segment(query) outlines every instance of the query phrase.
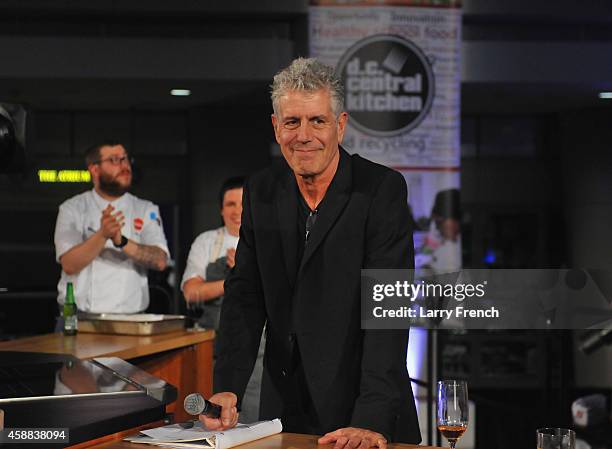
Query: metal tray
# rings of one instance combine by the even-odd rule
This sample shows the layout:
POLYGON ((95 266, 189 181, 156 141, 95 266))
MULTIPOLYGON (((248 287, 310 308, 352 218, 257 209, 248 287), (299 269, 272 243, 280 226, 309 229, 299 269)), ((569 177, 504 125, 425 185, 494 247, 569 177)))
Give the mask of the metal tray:
POLYGON ((136 314, 125 315, 113 314, 84 314, 79 316, 78 327, 78 332, 91 333, 101 333, 131 335, 151 335, 170 332, 180 330, 185 327, 185 316, 181 315, 136 314))

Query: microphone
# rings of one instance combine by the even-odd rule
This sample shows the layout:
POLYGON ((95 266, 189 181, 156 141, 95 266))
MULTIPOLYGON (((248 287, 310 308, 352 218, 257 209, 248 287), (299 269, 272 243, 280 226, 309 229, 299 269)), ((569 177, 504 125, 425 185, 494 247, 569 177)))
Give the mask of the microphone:
POLYGON ((184 400, 184 410, 191 415, 198 415, 202 414, 210 418, 220 418, 221 412, 222 407, 216 404, 213 404, 198 393, 193 393, 186 396, 184 400))

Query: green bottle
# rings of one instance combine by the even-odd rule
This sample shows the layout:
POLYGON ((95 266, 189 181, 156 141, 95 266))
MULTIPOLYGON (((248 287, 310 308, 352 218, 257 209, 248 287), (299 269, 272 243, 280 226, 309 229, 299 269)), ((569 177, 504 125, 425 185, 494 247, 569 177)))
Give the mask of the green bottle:
POLYGON ((77 307, 75 301, 74 295, 73 286, 72 282, 68 282, 67 286, 65 302, 63 308, 64 327, 63 329, 64 335, 71 336, 77 334, 78 325, 77 318, 77 307))

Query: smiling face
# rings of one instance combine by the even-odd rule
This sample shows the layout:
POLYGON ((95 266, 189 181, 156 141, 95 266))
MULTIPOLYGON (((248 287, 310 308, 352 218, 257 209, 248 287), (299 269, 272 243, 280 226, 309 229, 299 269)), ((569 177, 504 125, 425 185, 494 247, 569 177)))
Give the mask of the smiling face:
POLYGON ((238 236, 241 222, 242 206, 242 200, 243 188, 235 188, 225 191, 223 199, 223 203, 221 211, 222 218, 225 226, 227 228, 230 235, 238 236))
POLYGON ((119 197, 129 190, 132 180, 132 172, 130 162, 125 148, 121 145, 105 146, 100 148, 98 162, 89 165, 89 170, 91 174, 95 189, 101 193, 111 197, 119 197))
POLYGON ((328 89, 321 89, 313 92, 308 91, 290 90, 280 97, 278 102, 277 113, 272 115, 272 121, 276 139, 280 146, 282 154, 291 168, 297 176, 314 179, 321 176, 329 175, 333 176, 336 165, 331 162, 338 159, 339 151, 339 145, 342 141, 348 116, 344 111, 336 118, 332 110, 331 96, 328 89))

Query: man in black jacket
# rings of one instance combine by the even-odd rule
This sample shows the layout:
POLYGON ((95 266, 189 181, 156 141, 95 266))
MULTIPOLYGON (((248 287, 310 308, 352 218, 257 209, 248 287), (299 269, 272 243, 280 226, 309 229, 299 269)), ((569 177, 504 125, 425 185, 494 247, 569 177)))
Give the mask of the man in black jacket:
POLYGON ((331 68, 313 59, 299 58, 275 76, 272 91, 274 131, 285 161, 250 177, 244 188, 242 224, 235 267, 225 283, 226 296, 222 311, 219 335, 219 352, 214 375, 216 393, 210 400, 224 406, 220 420, 202 419, 208 427, 224 429, 235 425, 237 418, 236 403, 243 393, 257 355, 257 345, 265 323, 267 342, 265 351, 261 406, 261 419, 281 417, 284 431, 326 435, 318 441, 323 444, 335 442, 337 447, 386 447, 387 440, 418 443, 420 436, 412 392, 406 366, 407 330, 362 330, 360 312, 360 270, 368 268, 414 268, 411 222, 404 179, 399 173, 346 152, 340 147, 348 117, 343 110, 343 94, 341 84, 331 68))

